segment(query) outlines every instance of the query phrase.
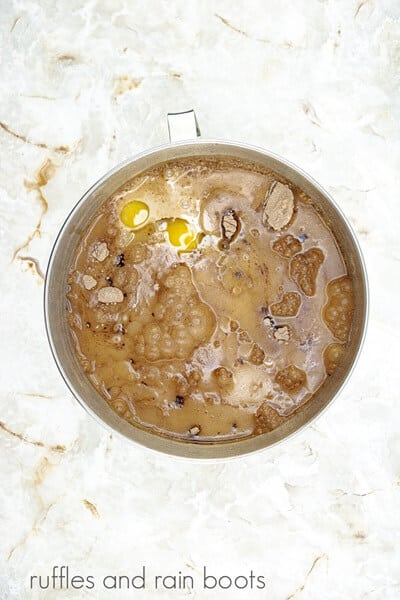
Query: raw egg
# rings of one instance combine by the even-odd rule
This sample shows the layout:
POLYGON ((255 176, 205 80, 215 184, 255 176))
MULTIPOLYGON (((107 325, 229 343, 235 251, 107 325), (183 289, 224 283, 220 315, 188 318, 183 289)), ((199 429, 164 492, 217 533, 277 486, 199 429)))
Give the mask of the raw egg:
POLYGON ((122 222, 125 226, 130 228, 135 229, 142 226, 147 220, 149 216, 149 209, 148 205, 141 201, 137 200, 133 200, 124 205, 122 209, 120 214, 120 218, 122 222))
POLYGON ((169 241, 172 245, 182 251, 186 251, 195 250, 199 241, 199 237, 198 236, 190 225, 185 219, 179 218, 176 218, 168 220, 166 229, 169 241))

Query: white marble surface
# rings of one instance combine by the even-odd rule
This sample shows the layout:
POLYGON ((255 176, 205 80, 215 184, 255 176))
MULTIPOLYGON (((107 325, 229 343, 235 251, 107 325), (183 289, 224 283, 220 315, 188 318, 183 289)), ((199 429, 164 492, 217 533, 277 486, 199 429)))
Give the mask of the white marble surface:
POLYGON ((95 1, 1 0, 0 133, 1 334, 0 527, 0 599, 212 598, 294 600, 394 600, 400 597, 400 496, 399 299, 400 47, 400 4, 395 0, 301 0, 288 2, 247 0, 95 1), (282 446, 252 457, 216 465, 181 462, 133 447, 102 429, 72 399, 54 366, 45 337, 42 314, 43 274, 56 233, 73 204, 100 175, 130 154, 167 140, 165 112, 195 107, 204 135, 242 140, 271 148, 312 173, 332 194, 352 221, 365 253, 372 292, 371 318, 366 346, 351 381, 336 403, 315 424, 282 446), (144 563, 151 573, 172 573, 180 569, 199 577, 204 564, 217 573, 247 574, 251 568, 269 580, 264 592, 156 592, 56 591, 28 592, 28 575, 48 573, 54 564, 68 564, 77 573, 99 577, 111 572, 134 575, 144 563), (47 160, 49 180, 42 188, 36 174, 47 160))

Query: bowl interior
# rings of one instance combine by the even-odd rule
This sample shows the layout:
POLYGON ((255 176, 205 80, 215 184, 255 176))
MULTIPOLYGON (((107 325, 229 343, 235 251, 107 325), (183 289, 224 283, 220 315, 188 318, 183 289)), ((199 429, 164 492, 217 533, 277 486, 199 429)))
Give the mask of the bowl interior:
POLYGON ((246 145, 226 142, 201 140, 190 143, 180 143, 165 146, 145 152, 119 165, 95 184, 83 197, 69 215, 55 243, 47 271, 45 293, 45 308, 46 324, 50 345, 59 369, 65 381, 76 398, 94 417, 129 439, 152 449, 174 455, 192 458, 223 458, 246 454, 272 445, 284 439, 311 421, 328 405, 337 394, 350 374, 361 348, 366 326, 368 297, 365 269, 358 245, 353 233, 340 210, 324 190, 306 174, 283 159, 263 150, 246 145), (355 307, 351 337, 345 357, 333 375, 327 379, 310 402, 290 420, 271 432, 250 438, 232 442, 204 443, 190 443, 168 439, 131 425, 117 415, 107 404, 90 383, 77 360, 70 336, 66 317, 65 298, 67 278, 75 248, 87 223, 94 211, 113 193, 127 181, 144 170, 159 163, 176 158, 212 155, 225 156, 254 161, 275 171, 304 190, 322 210, 326 221, 334 230, 354 285, 355 307))

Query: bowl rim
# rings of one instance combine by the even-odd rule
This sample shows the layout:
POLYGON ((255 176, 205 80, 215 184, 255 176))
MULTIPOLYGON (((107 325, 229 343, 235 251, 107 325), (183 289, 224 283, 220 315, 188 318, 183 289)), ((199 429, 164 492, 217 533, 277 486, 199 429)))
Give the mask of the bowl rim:
MULTIPOLYGON (((368 326, 370 306, 370 292, 365 259, 360 244, 352 226, 347 217, 328 191, 324 188, 310 175, 299 166, 278 154, 263 147, 239 141, 216 138, 202 138, 191 139, 162 144, 142 151, 120 162, 104 174, 89 187, 68 213, 56 236, 50 253, 45 275, 43 302, 45 329, 52 355, 58 370, 67 387, 77 402, 101 425, 109 432, 115 433, 139 447, 145 448, 151 452, 179 460, 189 460, 195 462, 222 462, 260 453, 277 446, 299 434, 324 414, 324 413, 339 396, 352 375, 357 364, 365 341, 368 326), (362 314, 362 323, 358 346, 354 353, 350 367, 331 398, 309 418, 295 429, 277 440, 251 449, 240 451, 241 442, 250 438, 243 438, 236 441, 202 443, 185 442, 167 439, 176 449, 160 449, 135 439, 124 431, 118 430, 96 413, 77 392, 65 371, 53 338, 49 314, 49 281, 58 249, 68 226, 75 214, 96 189, 120 170, 139 160, 160 152, 186 146, 190 147, 193 152, 190 156, 196 156, 195 147, 208 145, 238 148, 259 154, 276 161, 294 171, 306 180, 314 189, 328 200, 342 220, 357 252, 358 256, 364 292, 364 310, 362 314), (204 454, 196 452, 195 455, 180 450, 186 448, 222 448, 229 446, 237 446, 238 452, 218 452, 218 456, 214 456, 210 453, 204 454)), ((155 439, 164 439, 159 434, 150 432, 155 439)), ((162 160, 154 165, 166 162, 162 160)), ((263 436, 254 436, 253 440, 263 436)), ((130 425, 134 430, 139 428, 130 425)))

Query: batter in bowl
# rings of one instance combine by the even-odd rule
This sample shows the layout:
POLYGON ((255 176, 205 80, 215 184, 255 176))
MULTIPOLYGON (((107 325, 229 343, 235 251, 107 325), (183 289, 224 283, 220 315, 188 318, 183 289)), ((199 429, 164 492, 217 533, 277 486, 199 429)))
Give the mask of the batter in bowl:
POLYGON ((139 174, 104 202, 88 224, 77 247, 68 280, 67 303, 70 331, 79 360, 88 378, 111 408, 133 425, 176 439, 195 442, 226 441, 260 434, 277 428, 311 400, 327 377, 333 376, 350 336, 353 307, 353 289, 340 248, 321 211, 304 192, 277 174, 254 163, 226 158, 212 157, 174 160, 139 174))

